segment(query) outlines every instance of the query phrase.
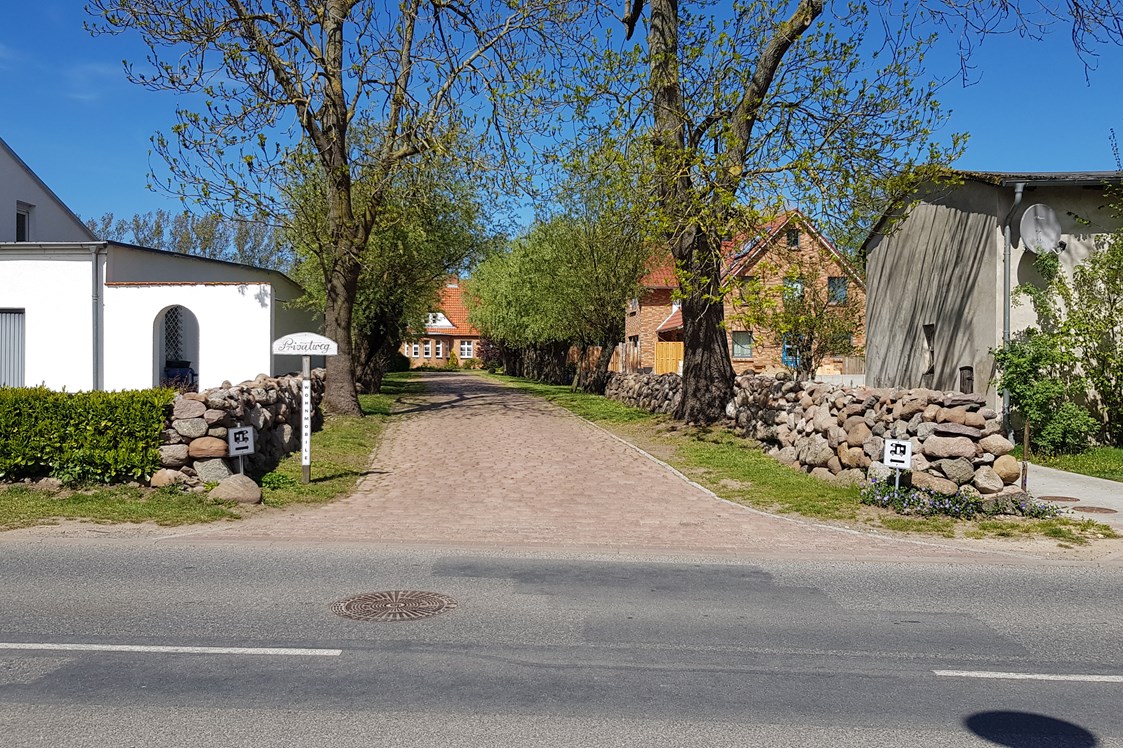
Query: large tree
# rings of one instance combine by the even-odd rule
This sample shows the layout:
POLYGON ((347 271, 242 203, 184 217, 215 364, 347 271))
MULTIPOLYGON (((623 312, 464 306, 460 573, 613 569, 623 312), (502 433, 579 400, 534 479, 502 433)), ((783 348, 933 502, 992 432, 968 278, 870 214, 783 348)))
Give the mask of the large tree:
MULTIPOLYGON (((325 292, 325 333, 339 343, 340 355, 329 358, 325 402, 334 411, 360 415, 351 352, 352 315, 361 275, 361 258, 398 171, 422 154, 444 152, 450 133, 483 132, 491 143, 508 141, 512 128, 526 121, 527 109, 509 96, 528 92, 543 63, 543 44, 558 38, 567 25, 566 0, 529 0, 513 3, 502 0, 404 0, 394 3, 366 0, 93 0, 87 8, 96 18, 94 33, 137 32, 150 50, 146 64, 125 66, 130 80, 151 89, 187 94, 169 138, 159 134, 153 142, 173 175, 165 187, 212 210, 250 214, 261 211, 283 218, 285 162, 300 143, 310 147, 327 197, 326 250, 321 262, 325 292), (353 137, 358 126, 377 137, 353 137)), ((445 156, 477 156, 483 152, 483 138, 465 152, 445 156)))
POLYGON ((719 419, 731 394, 733 376, 724 335, 721 238, 739 225, 751 225, 792 200, 814 217, 830 236, 854 236, 893 199, 908 195, 916 184, 958 154, 960 139, 951 136, 943 146, 932 139, 946 118, 936 96, 940 83, 927 67, 926 54, 943 28, 952 27, 967 39, 961 52, 968 56, 972 41, 993 32, 1044 33, 1050 21, 1063 17, 1072 21, 1077 46, 1086 49, 1100 37, 1119 41, 1119 17, 1110 0, 1065 3, 945 0, 847 2, 843 0, 763 0, 723 3, 706 0, 627 0, 623 20, 628 38, 646 20, 646 41, 602 64, 597 86, 628 75, 637 62, 647 62, 645 113, 629 98, 620 118, 651 134, 659 224, 679 270, 684 328, 683 396, 676 416, 697 423, 719 419))
MULTIPOLYGON (((496 240, 487 227, 487 216, 478 180, 457 170, 451 161, 429 157, 397 175, 359 261, 362 268, 354 310, 352 355, 359 388, 368 392, 378 392, 387 367, 410 330, 424 330, 425 315, 437 308, 439 292, 449 278, 467 271, 496 240)), ((293 246, 298 259, 295 276, 309 291, 305 301, 314 308, 322 308, 326 292, 321 265, 326 254, 327 200, 322 180, 316 179, 314 161, 306 150, 293 162, 293 184, 289 186, 291 221, 284 235, 293 246)))

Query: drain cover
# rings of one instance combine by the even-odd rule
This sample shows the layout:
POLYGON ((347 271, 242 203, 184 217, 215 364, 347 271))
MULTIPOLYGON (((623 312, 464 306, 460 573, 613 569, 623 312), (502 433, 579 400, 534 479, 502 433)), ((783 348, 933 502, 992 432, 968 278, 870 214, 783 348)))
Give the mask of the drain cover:
POLYGON ((1066 496, 1040 496, 1039 499, 1043 501, 1056 502, 1077 502, 1080 500, 1078 498, 1066 496))
POLYGON ((1117 510, 1104 507, 1092 506, 1077 506, 1072 508, 1075 511, 1087 513, 1108 514, 1112 514, 1117 513, 1117 510))
POLYGON ((419 591, 386 591, 361 594, 335 602, 331 607, 332 611, 340 616, 357 620, 383 622, 416 620, 437 615, 456 608, 458 602, 450 597, 438 593, 419 591))

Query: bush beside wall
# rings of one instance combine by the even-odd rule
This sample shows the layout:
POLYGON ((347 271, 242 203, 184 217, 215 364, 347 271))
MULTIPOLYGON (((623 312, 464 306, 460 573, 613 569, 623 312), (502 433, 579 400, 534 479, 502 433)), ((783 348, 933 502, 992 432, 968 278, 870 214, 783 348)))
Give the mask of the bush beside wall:
POLYGON ((0 388, 0 479, 7 481, 53 477, 67 483, 106 483, 148 479, 160 466, 159 446, 167 412, 175 393, 169 389, 111 392, 55 392, 42 387, 30 388, 0 388))

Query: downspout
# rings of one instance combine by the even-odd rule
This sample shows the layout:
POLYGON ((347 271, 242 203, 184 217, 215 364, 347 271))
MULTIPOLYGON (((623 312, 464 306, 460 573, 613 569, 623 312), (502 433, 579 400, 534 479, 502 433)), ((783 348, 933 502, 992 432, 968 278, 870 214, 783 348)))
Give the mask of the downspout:
POLYGON ((101 335, 102 329, 101 300, 101 271, 99 258, 106 244, 93 244, 89 248, 91 253, 92 305, 92 390, 99 391, 103 388, 101 378, 101 360, 102 356, 101 335))
MULTIPOLYGON (((1022 199, 1025 182, 1017 182, 1014 186, 1014 203, 1004 219, 1004 247, 1003 266, 1004 272, 1003 295, 1003 343, 1004 347, 1010 343, 1011 335, 1011 250, 1012 246, 1010 222, 1022 199)), ((1013 442, 1014 436, 1010 418, 1010 396, 1008 388, 1004 388, 1002 392, 1002 415, 1008 438, 1013 442)))

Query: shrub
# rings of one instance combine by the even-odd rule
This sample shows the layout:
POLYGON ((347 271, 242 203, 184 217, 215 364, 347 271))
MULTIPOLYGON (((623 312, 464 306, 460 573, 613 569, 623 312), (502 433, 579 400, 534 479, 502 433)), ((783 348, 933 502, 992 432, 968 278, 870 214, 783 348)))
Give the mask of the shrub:
POLYGON ((66 483, 106 483, 139 479, 152 474, 160 465, 158 449, 167 411, 176 393, 168 389, 134 391, 66 393, 37 388, 0 388, 0 479, 11 480, 52 476, 66 483))

